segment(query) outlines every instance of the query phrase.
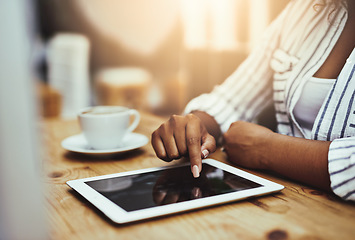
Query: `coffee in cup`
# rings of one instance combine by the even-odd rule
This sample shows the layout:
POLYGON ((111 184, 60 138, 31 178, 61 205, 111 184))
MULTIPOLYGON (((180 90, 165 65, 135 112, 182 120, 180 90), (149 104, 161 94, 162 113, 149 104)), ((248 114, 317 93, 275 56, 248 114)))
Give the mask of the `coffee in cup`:
POLYGON ((78 115, 79 122, 84 135, 90 147, 97 150, 113 149, 122 146, 123 140, 126 135, 134 130, 138 125, 140 121, 140 115, 138 111, 134 109, 130 109, 125 107, 119 106, 96 106, 94 107, 89 107, 82 110, 78 115), (130 120, 131 116, 135 116, 133 121, 130 125, 130 120))

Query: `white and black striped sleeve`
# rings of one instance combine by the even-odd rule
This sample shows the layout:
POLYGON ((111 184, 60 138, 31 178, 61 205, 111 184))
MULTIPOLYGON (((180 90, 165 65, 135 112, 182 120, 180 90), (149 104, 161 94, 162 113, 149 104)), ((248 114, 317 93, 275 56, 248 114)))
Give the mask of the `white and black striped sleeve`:
POLYGON ((347 138, 342 138, 333 140, 330 146, 328 156, 328 170, 330 175, 331 185, 333 192, 342 198, 346 200, 355 200, 355 137, 349 137, 347 138))

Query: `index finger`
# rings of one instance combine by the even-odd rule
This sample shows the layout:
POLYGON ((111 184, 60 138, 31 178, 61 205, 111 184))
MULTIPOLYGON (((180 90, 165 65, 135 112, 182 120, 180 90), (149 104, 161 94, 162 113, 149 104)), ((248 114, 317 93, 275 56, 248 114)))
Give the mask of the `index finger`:
POLYGON ((200 124, 197 120, 193 120, 186 125, 186 143, 190 160, 191 168, 192 173, 195 178, 199 177, 202 168, 201 149, 201 137, 200 124))

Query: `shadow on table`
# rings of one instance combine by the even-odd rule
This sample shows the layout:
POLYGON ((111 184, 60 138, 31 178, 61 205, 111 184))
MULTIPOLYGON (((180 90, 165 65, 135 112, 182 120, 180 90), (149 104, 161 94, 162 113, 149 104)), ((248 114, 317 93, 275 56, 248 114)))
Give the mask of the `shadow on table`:
POLYGON ((83 162, 92 161, 90 162, 101 161, 99 162, 106 161, 127 160, 135 158, 145 153, 145 151, 141 149, 134 149, 136 150, 132 150, 124 152, 119 153, 101 154, 91 154, 93 155, 87 154, 77 153, 73 152, 69 152, 69 151, 64 154, 64 157, 70 161, 83 162))

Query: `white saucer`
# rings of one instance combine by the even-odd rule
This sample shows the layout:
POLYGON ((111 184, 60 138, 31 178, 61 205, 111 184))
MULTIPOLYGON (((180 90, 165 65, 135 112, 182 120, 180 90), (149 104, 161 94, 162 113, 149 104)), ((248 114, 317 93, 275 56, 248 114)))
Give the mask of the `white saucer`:
POLYGON ((148 138, 144 135, 137 133, 130 133, 125 136, 123 141, 122 146, 113 149, 97 150, 94 149, 89 146, 83 134, 74 135, 67 138, 63 140, 61 144, 63 148, 69 151, 80 153, 91 154, 105 154, 118 153, 133 150, 143 146, 147 144, 148 142, 148 138))

